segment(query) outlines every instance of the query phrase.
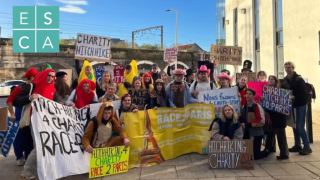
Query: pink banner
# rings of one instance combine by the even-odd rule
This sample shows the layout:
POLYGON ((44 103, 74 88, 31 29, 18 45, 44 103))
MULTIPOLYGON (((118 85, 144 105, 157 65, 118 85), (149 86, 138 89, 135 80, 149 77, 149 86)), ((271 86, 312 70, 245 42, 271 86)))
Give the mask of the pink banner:
POLYGON ((264 85, 268 85, 268 82, 248 82, 248 88, 251 88, 255 90, 256 94, 254 98, 254 101, 258 103, 262 102, 261 101, 261 98, 263 94, 263 87, 264 85))

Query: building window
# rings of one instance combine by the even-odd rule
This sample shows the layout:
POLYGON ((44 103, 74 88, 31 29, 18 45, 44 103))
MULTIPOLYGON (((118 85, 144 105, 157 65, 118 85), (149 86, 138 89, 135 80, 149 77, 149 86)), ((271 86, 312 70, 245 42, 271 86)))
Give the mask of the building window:
POLYGON ((236 20, 238 19, 237 15, 238 17, 237 10, 238 9, 234 9, 234 45, 237 46, 238 44, 238 21, 236 20))
POLYGON ((282 6, 282 0, 275 0, 275 22, 276 24, 275 28, 276 36, 276 56, 277 74, 279 79, 280 77, 280 79, 284 77, 284 58, 283 47, 284 43, 283 38, 283 25, 282 6))
POLYGON ((255 55, 256 69, 259 70, 260 70, 260 16, 259 14, 260 0, 254 0, 254 11, 255 33, 255 55))

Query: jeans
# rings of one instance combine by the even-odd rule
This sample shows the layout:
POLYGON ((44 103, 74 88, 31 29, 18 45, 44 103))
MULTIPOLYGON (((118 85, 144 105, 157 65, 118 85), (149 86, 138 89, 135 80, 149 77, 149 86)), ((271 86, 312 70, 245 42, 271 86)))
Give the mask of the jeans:
POLYGON ((29 156, 24 166, 24 169, 22 170, 26 171, 30 171, 32 168, 37 167, 37 160, 36 147, 36 143, 34 138, 34 134, 32 126, 32 124, 30 124, 29 128, 30 126, 30 128, 33 141, 34 148, 33 149, 29 155, 29 156))
POLYGON ((305 105, 295 108, 296 112, 295 121, 296 119, 296 128, 293 128, 294 138, 295 142, 295 146, 301 146, 301 142, 300 137, 302 140, 305 148, 306 147, 310 147, 310 145, 305 128, 306 118, 307 105, 305 105))
POLYGON ((28 126, 21 129, 19 129, 13 144, 14 150, 17 160, 21 159, 22 158, 27 159, 30 153, 33 149, 33 141, 30 129, 30 127, 28 126))

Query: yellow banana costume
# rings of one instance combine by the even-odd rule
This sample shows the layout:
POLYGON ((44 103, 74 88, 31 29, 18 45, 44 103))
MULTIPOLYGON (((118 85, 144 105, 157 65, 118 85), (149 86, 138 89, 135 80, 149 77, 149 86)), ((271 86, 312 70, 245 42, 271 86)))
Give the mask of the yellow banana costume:
MULTIPOLYGON (((131 70, 128 74, 125 70, 124 75, 125 82, 127 82, 131 84, 132 84, 133 78, 136 76, 138 76, 138 69, 136 60, 133 59, 130 64, 131 66, 131 70)), ((122 84, 119 84, 118 92, 118 96, 121 98, 123 95, 127 93, 127 90, 125 86, 124 87, 124 83, 120 83, 122 84)))
POLYGON ((79 75, 78 82, 79 85, 81 81, 85 79, 88 79, 94 82, 95 84, 96 82, 95 73, 93 68, 89 61, 85 60, 82 67, 81 71, 79 75), (89 66, 91 68, 91 72, 89 76, 88 77, 85 73, 85 68, 89 66))

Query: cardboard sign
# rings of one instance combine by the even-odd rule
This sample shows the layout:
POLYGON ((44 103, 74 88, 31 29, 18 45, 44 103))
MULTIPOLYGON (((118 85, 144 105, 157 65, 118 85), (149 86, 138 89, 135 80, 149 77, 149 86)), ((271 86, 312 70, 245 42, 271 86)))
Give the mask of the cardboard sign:
POLYGON ((248 81, 249 82, 253 82, 257 81, 257 73, 255 72, 252 72, 248 73, 236 73, 236 82, 238 82, 238 80, 239 80, 242 75, 243 77, 243 75, 247 77, 248 81))
POLYGON ((12 122, 8 116, 7 121, 7 131, 0 131, 0 154, 1 154, 5 157, 7 157, 8 154, 14 141, 19 129, 19 123, 21 122, 16 120, 12 122))
MULTIPOLYGON (((90 118, 94 118, 92 117, 97 116, 99 110, 102 103, 97 103, 93 104, 90 104, 90 118)), ((113 111, 116 112, 116 110, 120 109, 121 100, 115 100, 117 101, 112 101, 113 107, 113 111)))
POLYGON ((133 104, 137 105, 139 110, 143 110, 144 109, 145 101, 146 98, 145 95, 149 90, 143 89, 136 89, 130 88, 129 87, 128 92, 131 95, 132 99, 132 104, 133 104))
POLYGON ((209 153, 208 152, 209 158, 209 168, 214 169, 228 169, 249 170, 253 170, 254 168, 253 144, 252 140, 232 140, 228 141, 209 141, 208 149, 209 153))
POLYGON ((264 85, 268 85, 268 83, 266 82, 248 82, 248 87, 254 89, 256 93, 256 95, 254 97, 254 101, 258 103, 262 102, 261 101, 261 100, 263 93, 263 87, 264 85))
POLYGON ((93 35, 78 33, 77 36, 77 40, 75 52, 75 59, 83 60, 87 59, 88 60, 95 61, 108 62, 110 61, 111 45, 111 38, 102 36, 93 35))
POLYGON ((54 180, 73 175, 87 173, 90 165, 90 155, 83 150, 82 143, 82 138, 87 120, 87 108, 78 109, 68 106, 66 106, 45 98, 40 96, 31 102, 32 108, 32 112, 31 121, 34 134, 35 147, 37 152, 37 169, 39 180, 54 180), (71 161, 73 165, 69 165, 71 161))
POLYGON ((90 178, 95 178, 100 177, 117 174, 127 172, 129 168, 129 157, 130 147, 126 148, 124 147, 126 146, 117 146, 115 147, 99 148, 95 148, 92 153, 90 159, 89 179, 90 178))
POLYGON ((216 61, 220 64, 225 64, 238 65, 242 65, 242 47, 232 46, 223 46, 213 45, 212 43, 211 48, 211 52, 210 50, 211 56, 214 58, 212 59, 216 61))
POLYGON ((205 91, 200 91, 198 96, 198 100, 201 102, 212 104, 216 105, 215 106, 215 110, 216 116, 219 115, 224 105, 229 104, 233 106, 237 113, 240 113, 240 103, 238 95, 238 88, 236 87, 230 87, 232 88, 220 89, 205 91))
POLYGON ((264 99, 262 102, 262 107, 269 110, 280 113, 285 115, 289 115, 292 111, 292 101, 290 98, 291 93, 292 95, 292 91, 287 89, 276 88, 271 86, 264 86, 263 89, 263 95, 264 99))
POLYGON ((1 113, 0 118, 0 131, 7 131, 7 125, 8 111, 7 107, 4 107, 0 108, 0 115, 1 113))
POLYGON ((164 50, 164 61, 167 62, 169 61, 172 62, 178 61, 177 60, 178 51, 177 48, 173 47, 175 48, 168 48, 164 50))
POLYGON ((125 68, 124 65, 117 65, 113 67, 115 68, 114 69, 113 71, 114 75, 113 82, 117 83, 121 83, 124 82, 124 72, 125 68))
POLYGON ((101 82, 103 73, 104 73, 104 66, 103 65, 99 65, 99 66, 94 67, 95 76, 96 78, 97 84, 101 82))

